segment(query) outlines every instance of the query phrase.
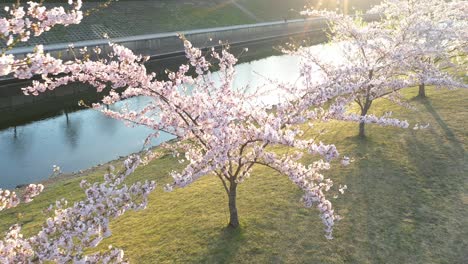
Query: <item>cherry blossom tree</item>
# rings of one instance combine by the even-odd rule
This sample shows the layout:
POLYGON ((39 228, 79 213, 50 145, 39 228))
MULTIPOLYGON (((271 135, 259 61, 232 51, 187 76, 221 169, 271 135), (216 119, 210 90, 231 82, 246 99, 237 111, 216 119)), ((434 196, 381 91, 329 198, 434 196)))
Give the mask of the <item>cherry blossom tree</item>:
POLYGON ((344 120, 359 121, 359 136, 365 137, 365 123, 374 123, 404 127, 408 127, 408 122, 390 118, 390 112, 380 117, 368 113, 374 101, 379 98, 384 98, 403 106, 410 107, 410 105, 402 101, 403 97, 398 93, 401 89, 418 85, 422 80, 426 84, 449 87, 467 87, 463 83, 433 64, 419 59, 423 53, 416 45, 408 44, 406 37, 411 30, 397 29, 387 26, 385 22, 379 21, 366 22, 361 16, 354 17, 342 15, 334 12, 309 10, 303 13, 324 16, 330 21, 330 28, 331 32, 330 41, 338 55, 334 57, 324 56, 315 50, 308 48, 299 48, 295 53, 303 58, 303 64, 309 79, 319 74, 323 80, 313 85, 309 84, 305 85, 312 91, 323 89, 323 87, 333 90, 341 90, 345 91, 346 96, 338 96, 333 107, 335 116, 344 120), (347 111, 352 102, 359 106, 360 114, 354 114, 347 111))
MULTIPOLYGON (((175 187, 184 187, 206 175, 213 174, 218 178, 227 195, 230 214, 229 226, 235 228, 239 226, 238 210, 236 205, 238 185, 249 177, 254 165, 266 166, 287 176, 305 192, 303 200, 307 207, 318 206, 323 221, 326 226, 327 237, 331 238, 332 228, 337 218, 330 202, 324 194, 333 186, 332 181, 324 178, 320 171, 329 169, 331 160, 339 156, 334 145, 327 145, 312 139, 301 139, 302 130, 297 126, 307 121, 320 118, 324 111, 321 107, 327 100, 316 100, 316 109, 310 109, 310 106, 290 99, 286 93, 274 104, 262 101, 262 95, 276 93, 276 86, 259 90, 233 86, 237 58, 228 52, 228 46, 219 52, 212 49, 209 55, 203 55, 201 50, 193 47, 189 41, 183 40, 188 63, 180 66, 177 72, 168 72, 167 79, 158 80, 153 72, 147 75, 143 57, 134 55, 130 50, 115 44, 111 44, 113 51, 107 58, 98 61, 80 60, 64 63, 55 61, 48 65, 54 65, 62 75, 51 74, 23 90, 28 94, 36 94, 74 82, 83 82, 95 86, 99 92, 109 85, 113 89, 104 97, 101 103, 92 104, 93 108, 110 117, 122 120, 129 124, 147 126, 155 131, 148 139, 158 136, 161 131, 178 137, 176 144, 167 144, 178 156, 181 152, 180 163, 187 162, 183 170, 171 174, 175 182, 166 185, 166 190, 170 191, 175 187), (114 111, 105 106, 121 100, 138 96, 145 96, 154 99, 142 109, 130 109, 124 108, 119 111, 114 111), (309 165, 304 165, 298 161, 304 152, 323 157, 309 165), (270 150, 275 146, 283 146, 292 149, 292 154, 279 155, 270 150), (219 70, 215 73, 210 70, 215 64, 219 70)), ((22 68, 20 72, 32 72, 27 68, 22 68)), ((314 98, 325 98, 318 94, 314 98)))
MULTIPOLYGON (((360 134, 364 137, 364 123, 408 127, 408 122, 394 119, 387 115, 380 117, 367 114, 375 98, 385 97, 400 103, 397 91, 415 84, 416 77, 403 75, 402 68, 394 65, 405 61, 408 47, 401 38, 394 38, 395 31, 376 22, 367 24, 344 16, 323 12, 333 23, 333 40, 342 51, 344 62, 335 63, 324 60, 308 48, 300 48, 297 53, 303 57, 300 82, 294 84, 273 82, 263 88, 234 86, 236 57, 230 53, 228 44, 220 51, 212 49, 207 55, 183 38, 187 63, 161 77, 147 72, 144 63, 147 59, 122 46, 110 43, 111 53, 65 61, 49 56, 40 45, 24 58, 17 58, 4 52, 0 57, 0 75, 10 75, 24 80, 38 74, 42 79, 23 89, 25 94, 36 95, 75 82, 85 83, 94 86, 99 93, 109 86, 110 90, 99 103, 80 103, 128 124, 145 126, 155 130, 147 139, 147 143, 162 132, 174 135, 178 140, 174 143, 163 144, 177 156, 183 168, 170 174, 174 180, 165 186, 166 191, 187 186, 201 178, 210 175, 219 181, 227 196, 230 214, 229 227, 236 228, 240 226, 237 204, 237 186, 252 175, 254 166, 264 166, 286 176, 304 192, 302 199, 306 207, 317 206, 327 237, 331 239, 334 223, 339 219, 326 195, 333 188, 333 182, 322 175, 339 155, 335 146, 304 137, 304 124, 333 119, 360 122, 360 134), (132 109, 128 106, 118 110, 112 110, 106 106, 129 98, 143 96, 153 99, 141 109, 132 109), (359 115, 346 112, 348 107, 354 100, 362 110, 359 115), (288 149, 287 154, 279 154, 273 150, 276 146, 288 149), (304 163, 303 155, 311 155, 315 162, 304 163), (278 96, 276 101, 266 100, 273 94, 278 96), (322 79, 315 78, 318 71, 322 79), (89 58, 101 57, 98 61, 89 58)), ((84 250, 97 245, 104 238, 110 235, 109 221, 130 209, 141 209, 146 206, 148 194, 156 187, 154 182, 136 183, 130 186, 125 185, 124 180, 142 161, 138 156, 130 156, 125 162, 123 171, 114 174, 111 169, 104 177, 104 183, 91 185, 85 182, 81 184, 87 198, 67 208, 63 201, 56 202, 53 215, 48 219, 39 233, 27 239, 22 238, 19 226, 13 226, 0 244, 1 257, 3 262, 53 261, 61 263, 73 261, 77 263, 123 261, 122 251, 114 249, 105 254, 85 255, 84 250)), ((53 12, 31 2, 28 11, 21 14, 22 7, 16 7, 9 12, 12 18, 1 20, 8 45, 25 40, 33 33, 37 35, 54 25, 79 23, 81 2, 71 2, 72 10, 57 9, 53 12)), ((351 159, 345 157, 341 164, 347 165, 351 159)), ((347 186, 340 187, 338 191, 342 193, 347 186)), ((90 53, 101 53, 98 48, 90 53)))
MULTIPOLYGON (((189 64, 181 65, 177 72, 169 72, 166 80, 157 80, 153 73, 147 74, 142 57, 119 45, 111 44, 113 51, 109 56, 99 61, 79 60, 63 62, 38 51, 29 55, 27 64, 12 63, 11 72, 16 77, 30 76, 41 72, 43 81, 33 81, 32 86, 23 89, 26 94, 36 94, 73 82, 82 82, 94 85, 99 92, 109 85, 113 88, 100 102, 91 106, 109 116, 131 124, 148 126, 156 131, 148 139, 157 136, 161 131, 175 135, 180 140, 174 144, 166 144, 178 155, 183 154, 179 162, 187 164, 182 171, 172 173, 175 182, 166 185, 166 190, 170 191, 175 187, 185 187, 202 176, 213 174, 218 177, 228 197, 230 214, 229 226, 237 228, 239 224, 236 202, 238 185, 249 177, 254 165, 266 166, 288 177, 304 191, 303 201, 306 207, 317 206, 326 229, 327 238, 332 238, 332 232, 335 221, 339 219, 325 195, 334 183, 329 179, 325 179, 321 172, 330 168, 330 161, 338 157, 336 148, 311 139, 301 139, 302 131, 297 125, 323 115, 321 107, 326 101, 322 95, 317 95, 317 109, 310 109, 310 105, 289 101, 287 95, 273 105, 257 100, 259 96, 273 91, 268 89, 264 91, 234 88, 233 83, 235 74, 234 65, 237 59, 225 49, 220 52, 212 51, 210 59, 217 62, 219 72, 213 73, 209 70, 212 63, 208 61, 199 49, 193 47, 186 39, 184 43, 189 64), (153 102, 141 109, 123 109, 117 113, 104 106, 134 96, 145 96, 153 98, 153 102), (304 152, 323 157, 306 166, 299 162, 304 152), (297 150, 285 155, 278 155, 269 148, 275 146, 282 146, 297 150), (197 76, 189 74, 192 69, 197 76)), ((72 230, 59 230, 54 236, 64 233, 65 238, 48 248, 43 244, 31 244, 31 238, 26 241, 19 236, 19 227, 15 226, 7 235, 5 247, 11 248, 9 243, 25 245, 15 247, 14 251, 5 251, 7 258, 22 256, 28 259, 39 256, 43 259, 61 262, 89 260, 97 256, 83 256, 84 247, 95 246, 107 233, 107 227, 101 223, 108 223, 107 219, 118 215, 110 214, 95 227, 86 227, 93 233, 84 237, 75 229, 83 230, 81 221, 72 230), (17 254, 17 250, 23 250, 29 254, 17 254)), ((151 183, 124 190, 145 196, 152 188, 151 183)), ((87 189, 86 194, 99 192, 102 196, 93 195, 92 199, 107 199, 109 191, 91 191, 87 189)), ((86 212, 94 216, 94 210, 101 212, 101 208, 87 208, 86 212)), ((121 256, 117 251, 111 251, 111 256, 117 258, 121 256)), ((69 209, 77 213, 81 203, 69 209)), ((115 186, 113 182, 109 183, 106 175, 106 186, 115 186)), ((100 204, 92 200, 84 203, 100 204)), ((340 187, 341 193, 347 187, 340 187)), ((39 241, 48 241, 42 237, 39 241)))
MULTIPOLYGON (((111 92, 103 98, 102 103, 96 103, 91 106, 107 115, 133 125, 143 125, 151 128, 156 132, 148 137, 148 141, 163 132, 177 136, 177 144, 167 144, 178 156, 181 152, 180 162, 186 164, 183 170, 171 174, 175 180, 164 188, 169 191, 176 187, 184 187, 203 176, 212 174, 218 177, 227 195, 230 214, 229 226, 235 228, 240 227, 237 206, 237 186, 250 176, 254 165, 266 166, 288 177, 304 191, 303 201, 306 207, 316 206, 325 225, 326 236, 331 239, 334 223, 340 218, 335 214, 331 203, 325 195, 333 185, 332 180, 323 178, 322 171, 330 169, 330 161, 338 157, 338 153, 334 145, 329 145, 310 139, 301 139, 303 132, 299 125, 323 116, 326 95, 309 96, 311 101, 318 98, 315 108, 297 101, 291 101, 285 94, 274 104, 258 100, 262 95, 275 92, 274 86, 262 91, 233 86, 236 57, 229 53, 227 47, 220 52, 212 50, 208 61, 199 48, 195 48, 185 39, 184 44, 188 63, 180 66, 177 72, 168 72, 166 80, 158 80, 153 72, 148 74, 144 65, 145 58, 134 55, 128 48, 110 43, 113 53, 101 55, 102 60, 92 61, 89 56, 65 62, 47 55, 41 46, 37 46, 34 52, 20 59, 4 54, 1 62, 2 74, 24 79, 37 75, 42 77, 42 81, 34 81, 30 87, 24 88, 24 93, 35 95, 74 82, 87 83, 96 87, 98 93, 111 86, 111 92), (154 100, 142 109, 122 109, 118 111, 109 110, 105 105, 136 96, 149 96, 154 100), (304 153, 317 156, 317 161, 305 165, 299 161, 304 153), (271 150, 275 145, 292 149, 288 154, 280 155, 271 150), (218 72, 210 71, 215 64, 218 72)), ((86 185, 87 200, 65 209, 57 202, 56 217, 49 220, 38 235, 26 240, 19 235, 20 227, 13 226, 3 243, 5 258, 14 261, 35 258, 60 262, 79 261, 105 257, 121 258, 114 250, 110 255, 83 256, 83 248, 96 246, 102 238, 108 235, 108 219, 119 216, 126 208, 142 208, 146 203, 146 196, 153 187, 153 183, 138 184, 128 188, 116 189, 128 173, 128 169, 119 176, 106 175, 104 185, 86 185), (119 204, 103 205, 104 201, 112 201, 113 190, 119 197, 119 204), (74 221, 76 214, 86 215, 86 221, 74 221), (134 202, 133 196, 141 197, 142 203, 134 202), (67 218, 65 226, 58 227, 67 218), (51 241, 49 235, 55 237, 51 241)), ((97 48, 91 52, 101 53, 97 48)), ((346 188, 340 187, 340 193, 346 188)))
MULTIPOLYGON (((74 203, 72 207, 67 207, 68 201, 61 199, 47 209, 53 214, 46 219, 41 229, 36 235, 24 239, 21 233, 21 226, 15 225, 10 228, 4 239, 0 241, 0 263, 29 263, 36 262, 40 263, 52 261, 56 263, 124 263, 123 250, 112 248, 107 252, 88 255, 84 254, 86 249, 95 247, 106 237, 111 235, 109 224, 110 220, 120 216, 129 210, 140 210, 146 207, 149 193, 155 189, 154 181, 138 182, 127 187, 124 181, 140 164, 145 163, 156 156, 150 155, 143 159, 135 155, 127 158, 121 171, 115 173, 112 165, 104 176, 104 182, 91 184, 83 180, 80 185, 85 191, 86 199, 74 203)), ((40 184, 28 197, 35 195, 44 188, 40 184)))
MULTIPOLYGON (((128 186, 123 181, 141 164, 145 164, 157 156, 152 153, 142 159, 138 156, 129 156, 124 163, 124 169, 116 174, 111 166, 108 173, 104 175, 104 183, 97 183, 91 184, 84 181, 80 184, 86 194, 86 199, 75 203, 72 207, 67 207, 67 201, 63 200, 58 201, 47 210, 53 214, 45 221, 39 233, 25 239, 21 233, 21 226, 15 225, 10 228, 4 239, 0 241, 0 263, 28 263, 37 262, 41 263, 51 261, 59 263, 124 263, 123 251, 111 248, 109 252, 85 255, 84 250, 97 246, 103 238, 110 236, 109 221, 123 214, 128 210, 138 210, 146 207, 148 194, 155 188, 155 183, 147 181, 143 183, 138 182, 128 186)), ((17 58, 6 52, 20 41, 26 42, 30 37, 39 35, 56 25, 67 25, 80 23, 82 17, 81 6, 81 1, 68 1, 73 9, 69 10, 59 7, 48 9, 37 3, 29 2, 27 10, 23 7, 17 5, 5 8, 8 14, 6 18, 0 18, 0 25, 1 37, 7 42, 0 56, 0 77, 12 74, 16 77, 26 79, 38 74, 46 75, 50 73, 60 73, 57 67, 61 62, 44 53, 41 46, 36 47, 34 54, 30 54, 24 58, 17 58)), ((0 211, 18 206, 20 202, 29 203, 44 190, 44 186, 40 184, 30 184, 22 190, 20 196, 14 191, 0 189, 0 211)), ((54 165, 54 172, 60 169, 54 165)))
POLYGON ((301 57, 305 75, 307 80, 313 80, 314 76, 320 76, 321 80, 314 82, 309 82, 304 86, 312 92, 326 87, 330 90, 343 91, 341 96, 337 96, 332 107, 334 116, 342 120, 359 122, 359 136, 365 137, 365 123, 375 123, 383 125, 391 125, 405 128, 409 125, 407 121, 402 121, 392 118, 389 114, 379 117, 368 113, 375 99, 396 94, 396 91, 411 85, 411 80, 400 77, 400 73, 395 63, 398 59, 398 45, 388 39, 389 32, 383 32, 376 21, 367 23, 361 19, 326 11, 310 11, 311 14, 321 14, 329 19, 331 26, 331 42, 335 56, 324 56, 327 51, 302 47, 293 52, 301 57), (360 113, 356 114, 348 112, 349 106, 355 102, 359 107, 360 113))
POLYGON ((374 14, 379 14, 385 18, 380 21, 383 27, 391 29, 396 37, 401 38, 401 43, 407 46, 407 53, 412 53, 411 59, 405 59, 401 65, 408 73, 412 74, 419 79, 419 97, 426 97, 425 88, 426 85, 440 85, 438 81, 449 78, 447 68, 453 74, 464 74, 466 71, 466 55, 468 44, 468 15, 468 3, 464 1, 422 0, 387 0, 373 8, 367 13, 374 14), (432 79, 427 77, 432 75, 432 79))

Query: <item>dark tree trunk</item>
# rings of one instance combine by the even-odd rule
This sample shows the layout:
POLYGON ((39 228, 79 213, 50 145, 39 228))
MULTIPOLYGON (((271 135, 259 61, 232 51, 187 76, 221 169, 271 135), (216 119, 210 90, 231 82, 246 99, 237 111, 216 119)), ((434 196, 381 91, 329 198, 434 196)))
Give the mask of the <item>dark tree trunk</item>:
POLYGON ((419 86, 419 88, 418 97, 423 98, 427 97, 426 96, 425 89, 425 84, 423 83, 422 82, 419 86))
POLYGON ((364 122, 360 122, 359 125, 359 137, 363 137, 361 138, 365 137, 365 124, 364 122))
MULTIPOLYGON (((363 117, 368 114, 367 113, 372 103, 372 101, 366 101, 366 102, 361 110, 361 117, 363 117)), ((359 127, 359 137, 364 138, 365 136, 365 122, 361 121, 360 120, 359 127)))
MULTIPOLYGON (((361 102, 361 100, 359 100, 359 105, 361 108, 361 116, 362 118, 367 115, 367 113, 371 106, 373 101, 370 98, 371 89, 375 86, 371 85, 367 87, 367 91, 364 103, 361 102)), ((365 136, 365 122, 361 120, 359 124, 359 137, 364 138, 365 136)), ((368 79, 371 80, 373 79, 374 70, 369 70, 368 79)))
POLYGON ((228 196, 229 198, 229 206, 230 218, 229 225, 227 226, 234 228, 238 228, 239 226, 238 211, 237 213, 236 199, 237 183, 233 181, 230 183, 228 196))
MULTIPOLYGON (((361 111, 361 117, 363 117, 368 114, 367 113, 369 110, 371 106, 373 101, 368 99, 366 99, 366 103, 362 106, 361 111)), ((363 138, 366 137, 366 131, 365 129, 366 123, 362 121, 360 121, 359 124, 359 137, 363 138)))

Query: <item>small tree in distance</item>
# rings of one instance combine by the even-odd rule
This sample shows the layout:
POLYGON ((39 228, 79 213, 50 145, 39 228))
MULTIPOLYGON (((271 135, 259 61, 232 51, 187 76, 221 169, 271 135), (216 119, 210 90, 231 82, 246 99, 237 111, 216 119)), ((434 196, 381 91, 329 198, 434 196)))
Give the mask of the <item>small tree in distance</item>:
POLYGON ((402 40, 400 45, 406 45, 406 54, 411 54, 411 58, 400 61, 400 66, 409 74, 415 77, 418 82, 418 97, 426 98, 425 85, 437 85, 452 88, 454 83, 450 81, 450 75, 454 76, 458 74, 463 75, 466 71, 466 55, 468 44, 468 23, 466 16, 468 9, 468 4, 464 1, 456 0, 452 1, 434 0, 386 0, 367 12, 371 14, 377 14, 384 18, 380 22, 382 28, 390 29, 395 37, 402 40))
POLYGON ((363 20, 326 11, 313 11, 309 14, 320 14, 328 18, 331 24, 331 37, 329 51, 336 54, 332 57, 322 55, 328 51, 308 48, 300 48, 293 53, 301 57, 303 65, 309 65, 308 69, 304 74, 310 76, 306 79, 313 80, 313 76, 321 76, 321 80, 317 82, 311 82, 304 86, 311 92, 325 88, 334 91, 342 91, 335 99, 332 107, 334 115, 342 120, 359 122, 359 137, 365 137, 365 123, 376 123, 382 125, 391 125, 405 128, 409 126, 408 122, 394 119, 387 115, 380 117, 368 114, 375 99, 386 96, 410 85, 410 80, 399 77, 395 67, 395 48, 394 43, 385 38, 375 22, 365 26, 363 20), (348 113, 348 106, 352 103, 359 105, 360 114, 348 113))
POLYGON ((343 120, 359 122, 359 137, 365 137, 365 123, 373 123, 403 127, 409 127, 407 122, 391 118, 390 112, 381 117, 368 114, 373 102, 379 98, 384 98, 403 106, 410 107, 410 105, 402 101, 403 97, 398 93, 402 89, 417 86, 423 79, 425 84, 447 87, 467 87, 462 83, 430 62, 421 63, 420 57, 430 52, 419 48, 418 43, 408 43, 407 36, 412 34, 413 28, 394 29, 388 26, 385 20, 381 21, 365 22, 362 17, 351 17, 327 11, 307 10, 304 14, 324 16, 330 21, 331 37, 330 43, 338 55, 333 59, 327 58, 315 50, 308 48, 301 48, 294 53, 302 57, 304 65, 309 65, 308 75, 312 76, 319 75, 324 79, 316 85, 307 85, 308 89, 312 91, 327 88, 333 90, 340 90, 345 96, 338 96, 333 107, 334 114, 343 120), (347 113, 348 106, 354 102, 359 106, 360 114, 347 113))

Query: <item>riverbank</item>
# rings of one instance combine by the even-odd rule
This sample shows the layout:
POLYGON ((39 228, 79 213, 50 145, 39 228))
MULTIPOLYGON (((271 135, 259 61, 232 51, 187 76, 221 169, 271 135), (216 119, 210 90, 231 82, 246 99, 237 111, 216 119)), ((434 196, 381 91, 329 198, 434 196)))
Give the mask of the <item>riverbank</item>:
MULTIPOLYGON (((468 90, 447 91, 428 88, 428 100, 412 99, 416 111, 404 109, 382 100, 375 101, 373 113, 380 114, 386 111, 393 111, 396 117, 422 123, 431 123, 427 130, 417 131, 369 126, 367 140, 357 139, 357 123, 331 122, 317 126, 317 130, 325 129, 327 133, 318 139, 325 142, 335 143, 342 154, 354 157, 357 161, 345 169, 337 165, 325 175, 334 180, 335 184, 347 184, 348 190, 342 197, 334 201, 335 208, 344 218, 336 227, 333 241, 326 240, 317 211, 303 208, 300 202, 301 192, 285 177, 265 168, 256 168, 249 179, 239 187, 238 207, 242 229, 234 231, 223 229, 228 224, 227 201, 221 185, 215 177, 207 176, 186 188, 167 193, 160 187, 152 194, 147 210, 128 214, 111 223, 113 234, 99 249, 105 249, 109 244, 124 249, 132 263, 280 263, 463 263, 466 259, 465 250, 468 246, 468 182, 466 176, 466 161, 468 133, 466 129, 468 90)), ((78 188, 80 180, 101 181, 106 169, 105 165, 75 177, 51 180, 43 194, 32 203, 0 213, 0 229, 4 231, 15 222, 21 223, 27 236, 36 232, 45 218, 40 211, 57 199, 65 198, 75 202, 83 197, 83 191, 78 188)), ((168 172, 182 168, 170 154, 162 157, 139 169, 129 178, 130 182, 148 179, 157 181, 160 186, 171 181, 168 172)), ((406 89, 404 97, 413 98, 417 93, 417 89, 406 89)), ((311 130, 307 137, 316 132, 311 130)))

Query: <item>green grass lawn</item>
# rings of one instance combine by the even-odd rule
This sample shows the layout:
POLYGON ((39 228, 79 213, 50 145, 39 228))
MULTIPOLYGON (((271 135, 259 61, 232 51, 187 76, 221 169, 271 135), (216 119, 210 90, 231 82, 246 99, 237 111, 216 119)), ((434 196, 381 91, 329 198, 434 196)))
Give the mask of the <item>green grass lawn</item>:
POLYGON ((320 9, 326 9, 333 10, 338 9, 343 12, 346 6, 348 13, 353 13, 353 8, 360 10, 365 10, 374 5, 378 4, 381 0, 347 0, 335 1, 313 0, 236 0, 241 4, 261 19, 269 21, 275 20, 302 18, 299 12, 305 9, 304 7, 320 9))
MULTIPOLYGON (((337 184, 348 184, 348 191, 335 201, 335 208, 345 218, 336 225, 333 240, 326 240, 317 210, 305 209, 299 201, 302 193, 287 178, 267 169, 258 166, 247 181, 238 187, 238 209, 240 213, 241 229, 235 231, 224 229, 228 222, 227 199, 220 182, 214 176, 207 176, 186 188, 167 193, 159 189, 151 195, 149 206, 145 211, 129 213, 111 223, 113 234, 102 246, 102 250, 111 244, 124 250, 132 263, 451 263, 468 263, 468 166, 465 143, 468 137, 468 90, 436 90, 429 88, 427 100, 412 100, 418 111, 406 110, 381 100, 375 103, 372 110, 376 115, 393 109, 396 117, 405 118, 411 121, 432 124, 426 131, 368 126, 368 138, 363 140, 357 138, 357 124, 351 123, 332 122, 321 125, 317 129, 325 129, 329 132, 320 138, 323 142, 336 143, 341 153, 355 157, 356 162, 345 168, 338 166, 327 174, 337 184)), ((4 231, 19 219, 27 235, 37 231, 43 219, 40 211, 56 199, 64 197, 73 201, 83 196, 78 184, 82 178, 69 178, 47 185, 45 192, 32 203, 2 212, 0 216, 0 228, 4 231)), ((171 156, 167 155, 136 172, 130 180, 155 179, 162 185, 170 180, 167 172, 180 167, 171 156)), ((85 176, 94 180, 100 179, 102 170, 85 176)), ((416 95, 416 89, 409 89, 404 93, 409 99, 416 95)))

